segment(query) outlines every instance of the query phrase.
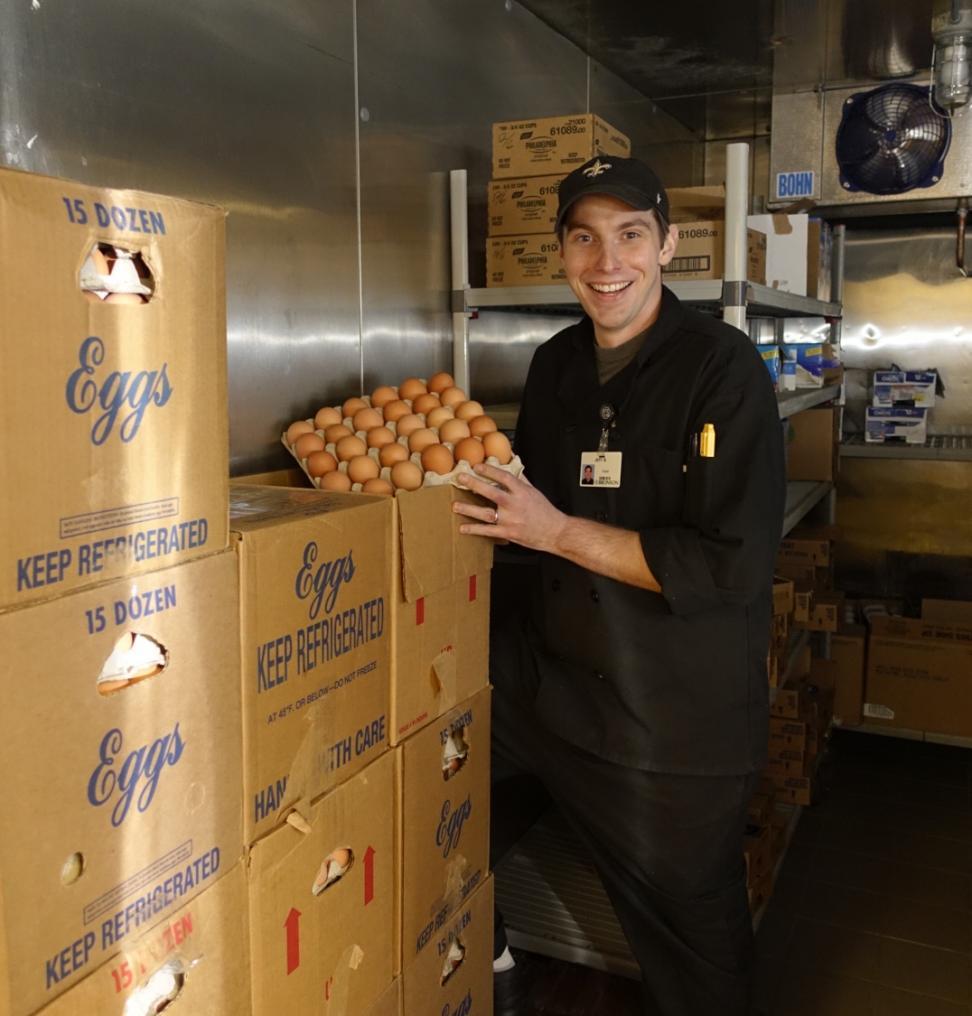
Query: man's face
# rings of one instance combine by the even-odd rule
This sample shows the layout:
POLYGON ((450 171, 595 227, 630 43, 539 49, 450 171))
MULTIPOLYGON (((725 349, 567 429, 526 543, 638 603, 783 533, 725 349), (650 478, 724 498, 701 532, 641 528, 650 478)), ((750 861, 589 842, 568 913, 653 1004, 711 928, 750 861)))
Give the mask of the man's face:
POLYGON ((590 195, 579 200, 569 211, 562 237, 561 254, 568 283, 594 324, 598 344, 605 347, 617 346, 647 328, 656 318, 661 299, 661 266, 669 263, 677 246, 677 230, 672 226, 662 238, 660 227, 652 212, 635 210, 620 200, 606 195, 590 195))

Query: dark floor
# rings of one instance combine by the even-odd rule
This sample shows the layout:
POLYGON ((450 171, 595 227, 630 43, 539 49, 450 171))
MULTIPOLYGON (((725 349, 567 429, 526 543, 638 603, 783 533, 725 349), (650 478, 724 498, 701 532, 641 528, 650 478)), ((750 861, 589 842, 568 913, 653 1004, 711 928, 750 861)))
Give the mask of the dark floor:
MULTIPOLYGON (((758 931, 757 1008, 773 1016, 972 1016, 972 750, 847 731, 835 732, 819 774, 821 791, 818 803, 804 810, 758 931)), ((533 955, 523 957, 531 973, 533 1012, 547 1016, 641 1016, 632 982, 533 955)))

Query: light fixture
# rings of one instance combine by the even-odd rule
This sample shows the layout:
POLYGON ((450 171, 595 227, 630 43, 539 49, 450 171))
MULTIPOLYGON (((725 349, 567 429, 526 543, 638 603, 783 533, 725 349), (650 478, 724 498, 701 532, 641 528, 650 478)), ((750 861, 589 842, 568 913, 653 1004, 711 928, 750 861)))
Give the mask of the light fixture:
POLYGON ((932 17, 931 32, 934 44, 932 66, 934 99, 940 107, 950 113, 966 104, 972 94, 972 77, 969 72, 972 61, 972 0, 935 0, 932 17))

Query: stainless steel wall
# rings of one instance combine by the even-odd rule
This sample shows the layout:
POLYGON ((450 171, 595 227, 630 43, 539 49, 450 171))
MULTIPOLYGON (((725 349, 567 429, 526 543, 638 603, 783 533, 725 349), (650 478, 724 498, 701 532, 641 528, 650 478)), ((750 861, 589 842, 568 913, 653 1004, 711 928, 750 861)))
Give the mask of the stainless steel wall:
MULTIPOLYGON (((482 250, 492 120, 595 110, 631 136, 638 151, 651 150, 663 169, 687 165, 693 157, 690 133, 511 0, 329 0, 209 0, 193 5, 160 5, 141 0, 88 0, 83 4, 20 0, 0 5, 0 157, 6 165, 102 185, 160 191, 220 204, 229 212, 227 267, 231 467, 238 474, 284 463, 277 438, 285 422, 374 382, 450 366, 448 169, 466 167, 470 178, 472 251, 482 250)), ((506 319, 473 354, 474 386, 486 399, 516 389, 530 350, 542 336, 533 323, 506 319)))
MULTIPOLYGON (((842 345, 846 372, 845 432, 861 432, 870 395, 870 372, 895 362, 905 369, 939 368, 947 394, 930 412, 929 431, 935 434, 972 434, 972 279, 961 278, 954 265, 955 235, 951 228, 895 228, 847 231, 842 345)), ((969 507, 972 496, 972 463, 965 461, 913 461, 903 451, 901 459, 842 458, 838 485, 837 518, 841 531, 837 562, 840 587, 852 591, 916 599, 920 595, 972 596, 969 566, 972 561, 972 530, 969 507)))

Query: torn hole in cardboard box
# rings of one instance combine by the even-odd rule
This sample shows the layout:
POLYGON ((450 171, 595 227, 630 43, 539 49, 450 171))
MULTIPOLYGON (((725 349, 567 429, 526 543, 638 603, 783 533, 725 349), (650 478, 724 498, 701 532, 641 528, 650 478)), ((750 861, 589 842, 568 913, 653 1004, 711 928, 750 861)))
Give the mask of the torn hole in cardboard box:
POLYGON ((148 976, 144 982, 126 1001, 122 1016, 157 1016, 175 1002, 184 988, 188 968, 178 956, 166 961, 148 976))
POLYGON ((463 963, 466 950, 460 939, 450 935, 440 978, 440 984, 445 985, 463 963))
POLYGON ((468 760, 469 746, 465 738, 465 727, 459 726, 448 732, 443 748, 442 761, 442 769, 443 779, 447 781, 453 777, 464 767, 468 760))
POLYGON ((442 650, 432 661, 430 669, 430 681, 433 694, 437 697, 441 696, 439 704, 440 710, 445 711, 455 704, 456 696, 457 665, 455 646, 447 645, 442 650))
POLYGON ((79 287, 86 300, 97 303, 131 305, 145 304, 153 298, 155 289, 154 275, 141 252, 100 241, 93 246, 83 262, 79 274, 79 287))
POLYGON ((350 847, 338 847, 331 851, 321 864, 311 888, 312 895, 318 896, 342 878, 352 866, 354 862, 354 854, 350 847))
POLYGON ((128 631, 118 639, 106 660, 96 681, 96 688, 100 695, 110 695, 163 672, 168 665, 169 655, 164 646, 150 636, 140 633, 128 631))
POLYGON ((78 881, 84 872, 86 867, 84 855, 80 852, 74 852, 66 859, 62 865, 60 876, 61 883, 65 886, 71 885, 78 881))

